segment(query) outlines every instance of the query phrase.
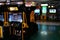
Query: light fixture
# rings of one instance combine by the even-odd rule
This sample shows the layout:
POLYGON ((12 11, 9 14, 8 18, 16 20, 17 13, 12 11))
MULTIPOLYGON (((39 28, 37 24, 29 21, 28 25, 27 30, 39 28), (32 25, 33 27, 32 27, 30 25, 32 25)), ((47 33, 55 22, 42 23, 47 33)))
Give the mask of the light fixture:
POLYGON ((25 2, 25 6, 27 7, 31 7, 32 5, 32 3, 30 2, 25 2))
POLYGON ((10 5, 10 3, 6 3, 6 5, 10 5))
POLYGON ((23 2, 17 2, 17 4, 23 4, 23 2))
POLYGON ((50 8, 50 6, 47 7, 50 8))
POLYGON ((50 6, 53 8, 55 6, 50 6))
POLYGON ((41 4, 41 6, 48 6, 48 4, 41 4))
POLYGON ((0 3, 0 5, 4 5, 4 3, 0 3))

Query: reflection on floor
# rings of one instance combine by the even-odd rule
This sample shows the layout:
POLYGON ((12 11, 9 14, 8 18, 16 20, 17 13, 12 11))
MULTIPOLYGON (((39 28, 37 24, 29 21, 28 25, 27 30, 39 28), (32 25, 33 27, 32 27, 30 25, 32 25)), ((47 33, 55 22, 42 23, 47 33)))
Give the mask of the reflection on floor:
POLYGON ((36 22, 37 24, 41 24, 50 25, 60 25, 60 22, 36 22))
POLYGON ((59 30, 60 32, 60 26, 58 25, 49 25, 41 24, 43 25, 39 24, 38 25, 38 32, 33 35, 28 39, 31 40, 60 40, 60 35, 59 30))

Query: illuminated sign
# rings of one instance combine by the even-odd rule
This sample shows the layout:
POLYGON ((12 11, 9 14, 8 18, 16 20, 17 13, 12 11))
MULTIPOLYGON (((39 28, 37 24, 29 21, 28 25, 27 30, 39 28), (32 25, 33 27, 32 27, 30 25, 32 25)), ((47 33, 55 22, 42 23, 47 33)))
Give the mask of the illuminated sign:
POLYGON ((17 2, 17 4, 23 4, 23 2, 17 2))
POLYGON ((18 11, 18 7, 9 7, 8 9, 11 11, 18 11))
POLYGON ((32 6, 36 6, 36 3, 34 2, 32 2, 32 6))
POLYGON ((32 3, 30 2, 25 2, 25 6, 27 7, 31 7, 32 5, 32 3))
POLYGON ((48 4, 41 4, 41 6, 48 6, 48 4))

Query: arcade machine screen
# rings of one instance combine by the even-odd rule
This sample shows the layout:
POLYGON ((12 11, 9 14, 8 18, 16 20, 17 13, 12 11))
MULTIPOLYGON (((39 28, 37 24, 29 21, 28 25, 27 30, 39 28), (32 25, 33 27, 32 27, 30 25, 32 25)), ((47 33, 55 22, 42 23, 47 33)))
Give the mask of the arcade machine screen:
POLYGON ((22 13, 21 12, 19 13, 14 13, 10 12, 9 15, 9 20, 10 26, 15 27, 20 27, 22 23, 22 13))
POLYGON ((22 13, 9 13, 9 21, 11 22, 13 21, 16 22, 14 21, 18 22, 22 22, 22 13))
MULTIPOLYGON (((49 9, 49 13, 52 14, 56 14, 56 9, 49 9)), ((57 19, 56 18, 56 16, 54 15, 50 15, 49 18, 53 20, 57 19)))
POLYGON ((0 25, 4 26, 3 25, 4 17, 4 14, 2 12, 0 15, 0 25))
POLYGON ((50 13, 53 14, 51 13, 55 14, 56 13, 56 9, 49 9, 49 13, 50 13))
POLYGON ((43 6, 42 9, 42 15, 46 15, 47 11, 47 7, 45 6, 43 6))
POLYGON ((0 15, 0 21, 4 21, 4 17, 3 16, 5 15, 1 14, 0 15))
POLYGON ((34 13, 40 15, 40 9, 36 9, 35 8, 34 13))
POLYGON ((35 20, 39 20, 40 10, 41 9, 35 9, 34 12, 35 16, 35 20))

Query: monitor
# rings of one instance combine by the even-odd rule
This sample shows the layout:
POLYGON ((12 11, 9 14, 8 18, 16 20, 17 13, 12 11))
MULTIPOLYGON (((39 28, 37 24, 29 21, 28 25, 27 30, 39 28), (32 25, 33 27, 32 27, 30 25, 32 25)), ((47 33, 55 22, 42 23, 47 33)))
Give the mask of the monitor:
POLYGON ((12 22, 10 21, 22 22, 22 13, 12 13, 10 14, 9 15, 9 21, 12 22))
POLYGON ((42 14, 46 14, 47 12, 47 6, 42 6, 42 14))
POLYGON ((0 0, 0 2, 6 2, 6 0, 0 0))
POLYGON ((49 9, 49 13, 56 13, 56 9, 49 9))
POLYGON ((36 14, 40 14, 40 9, 35 9, 34 12, 36 14))

